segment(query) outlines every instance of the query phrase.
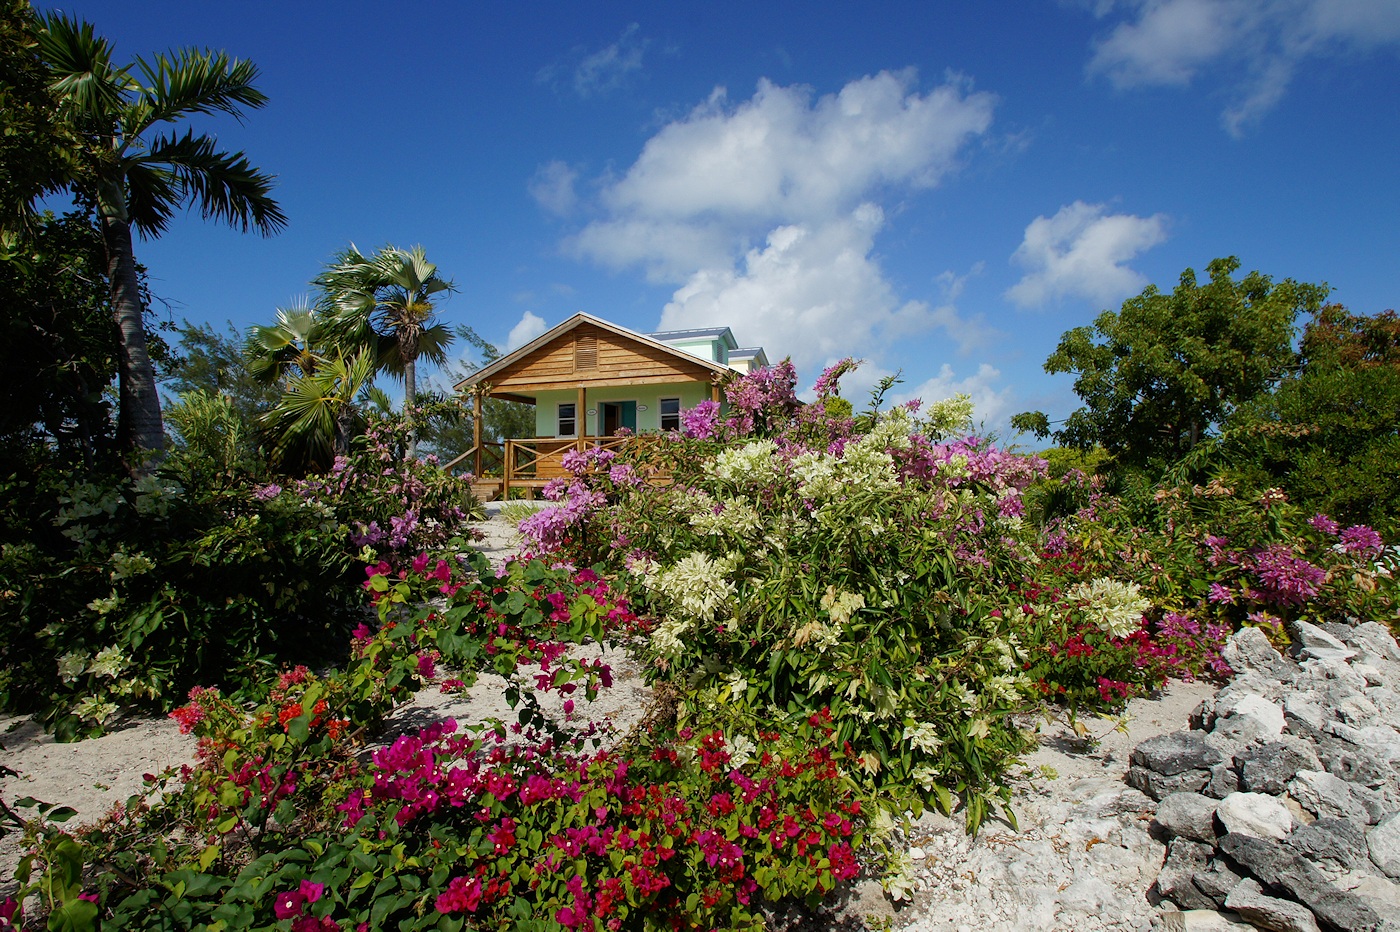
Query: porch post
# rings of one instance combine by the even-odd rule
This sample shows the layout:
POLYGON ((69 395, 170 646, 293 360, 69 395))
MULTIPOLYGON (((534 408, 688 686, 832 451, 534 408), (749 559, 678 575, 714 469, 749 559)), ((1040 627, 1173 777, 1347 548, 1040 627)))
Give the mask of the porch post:
POLYGON ((581 384, 577 390, 577 427, 578 447, 582 450, 584 438, 588 435, 587 426, 586 388, 581 384))
POLYGON ((474 401, 473 429, 474 455, 473 476, 478 479, 481 475, 482 467, 483 406, 482 394, 479 385, 475 390, 473 395, 474 401))
POLYGON ((716 384, 712 383, 710 389, 711 400, 716 403, 720 403, 720 387, 716 384))

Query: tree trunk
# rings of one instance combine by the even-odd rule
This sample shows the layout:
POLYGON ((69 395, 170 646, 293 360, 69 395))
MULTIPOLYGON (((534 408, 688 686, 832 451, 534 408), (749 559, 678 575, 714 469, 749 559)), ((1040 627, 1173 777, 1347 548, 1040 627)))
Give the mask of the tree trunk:
POLYGON ((130 222, 103 216, 102 231, 107 253, 113 312, 119 335, 120 348, 118 361, 119 383, 118 444, 128 458, 128 467, 134 476, 147 473, 162 459, 165 443, 162 414, 153 365, 149 356, 143 318, 144 308, 134 258, 130 222))
POLYGON ((413 411, 416 401, 416 358, 405 358, 404 363, 405 396, 404 403, 405 411, 408 417, 408 442, 406 456, 411 459, 416 456, 418 436, 415 411, 413 411))

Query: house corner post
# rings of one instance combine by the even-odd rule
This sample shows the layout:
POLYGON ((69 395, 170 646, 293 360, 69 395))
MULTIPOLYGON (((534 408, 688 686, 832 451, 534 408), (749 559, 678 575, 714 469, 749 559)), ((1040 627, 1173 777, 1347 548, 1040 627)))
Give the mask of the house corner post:
POLYGON ((578 448, 583 449, 585 445, 585 439, 588 435, 588 424, 586 402, 586 386, 580 385, 577 390, 576 427, 576 435, 578 439, 578 448))

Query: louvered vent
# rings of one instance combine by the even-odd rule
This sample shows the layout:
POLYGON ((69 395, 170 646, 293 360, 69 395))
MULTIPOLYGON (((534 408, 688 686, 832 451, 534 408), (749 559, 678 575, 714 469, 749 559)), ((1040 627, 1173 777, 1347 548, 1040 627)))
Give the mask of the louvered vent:
POLYGON ((596 369, 598 365, 598 349, 596 336, 579 335, 575 342, 575 370, 589 370, 596 369))

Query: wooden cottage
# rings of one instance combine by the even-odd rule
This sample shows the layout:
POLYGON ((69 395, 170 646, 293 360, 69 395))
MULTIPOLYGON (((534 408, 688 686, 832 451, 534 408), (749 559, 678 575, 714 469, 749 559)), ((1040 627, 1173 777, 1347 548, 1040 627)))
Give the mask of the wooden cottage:
POLYGON ((753 350, 740 350, 728 328, 641 334, 581 312, 532 341, 462 380, 455 389, 473 397, 475 433, 473 448, 447 465, 447 469, 471 469, 477 493, 485 499, 508 496, 517 487, 531 494, 551 480, 566 475, 561 462, 566 451, 596 446, 617 447, 635 437, 680 428, 680 412, 705 400, 720 401, 719 380, 736 370, 729 365, 729 352, 737 352, 738 371, 749 371, 753 350), (536 409, 536 437, 486 443, 481 434, 483 401, 487 396, 531 404, 536 409))

